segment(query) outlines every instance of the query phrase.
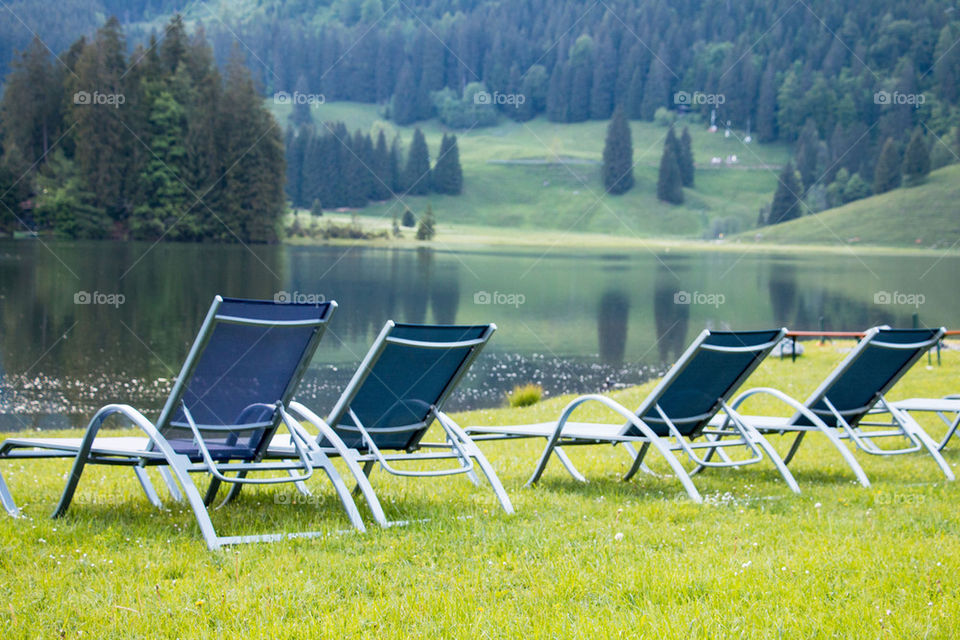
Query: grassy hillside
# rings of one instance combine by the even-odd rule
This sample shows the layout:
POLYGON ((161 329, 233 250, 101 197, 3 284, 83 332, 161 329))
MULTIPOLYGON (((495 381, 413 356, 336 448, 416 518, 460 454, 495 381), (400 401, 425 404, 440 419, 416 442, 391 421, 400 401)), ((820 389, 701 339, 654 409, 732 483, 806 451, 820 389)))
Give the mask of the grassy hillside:
POLYGON ((764 242, 783 243, 842 245, 846 244, 907 245, 938 248, 952 247, 960 237, 960 218, 957 214, 957 203, 960 199, 960 165, 952 165, 932 172, 927 183, 917 187, 900 189, 847 204, 847 205, 747 234, 764 242))
MULTIPOLYGON (((364 208, 363 214, 390 218, 395 211, 402 212, 405 205, 418 212, 430 201, 439 221, 485 226, 600 232, 638 236, 671 236, 702 237, 709 232, 712 220, 736 221, 740 229, 753 228, 759 207, 773 196, 778 166, 787 161, 788 149, 782 145, 742 144, 738 134, 725 138, 722 132, 710 134, 701 123, 690 122, 697 171, 695 188, 686 190, 686 202, 678 207, 659 202, 655 194, 658 165, 667 128, 646 122, 632 122, 636 186, 624 196, 607 196, 601 187, 600 164, 607 122, 596 121, 574 124, 557 124, 538 118, 524 124, 503 119, 498 126, 457 133, 465 184, 463 196, 404 197, 402 202, 392 201, 364 208), (711 158, 738 155, 738 165, 711 167, 711 158)), ((376 105, 341 103, 322 104, 313 111, 316 122, 343 120, 350 129, 386 129, 389 140, 398 131, 406 144, 412 136, 413 127, 399 127, 380 118, 376 105)), ((434 160, 445 129, 436 119, 421 124, 434 160)), ((290 106, 267 103, 282 124, 286 124, 290 106)))

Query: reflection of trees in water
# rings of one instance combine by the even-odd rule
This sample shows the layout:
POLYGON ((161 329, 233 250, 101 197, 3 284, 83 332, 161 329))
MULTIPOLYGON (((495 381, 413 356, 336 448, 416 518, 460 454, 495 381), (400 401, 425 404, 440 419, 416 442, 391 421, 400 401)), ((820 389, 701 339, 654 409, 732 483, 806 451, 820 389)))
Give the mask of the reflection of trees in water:
POLYGON ((598 307, 597 323, 598 329, 599 352, 602 361, 611 364, 619 364, 623 362, 626 346, 630 305, 628 297, 620 291, 611 290, 604 293, 600 299, 598 307))
POLYGON ((203 247, 199 245, 159 245, 151 249, 147 244, 91 243, 52 244, 53 256, 38 244, 17 245, 18 261, 4 261, 0 267, 0 285, 6 303, 0 306, 0 326, 4 332, 0 342, 4 364, 9 372, 37 371, 59 376, 108 369, 145 375, 168 376, 171 368, 177 371, 215 294, 269 298, 279 289, 279 280, 270 272, 281 273, 280 247, 255 248, 256 257, 245 247, 203 247), (79 292, 124 295, 123 305, 75 304, 74 297, 79 292))
POLYGON ((774 325, 789 327, 793 325, 796 319, 797 295, 797 277, 795 263, 774 262, 772 265, 768 285, 774 325))
POLYGON ((680 282, 677 275, 678 271, 687 270, 687 266, 675 263, 669 268, 664 264, 658 263, 653 296, 653 306, 659 356, 662 363, 671 363, 686 349, 690 310, 690 305, 675 303, 675 295, 680 288, 680 282))

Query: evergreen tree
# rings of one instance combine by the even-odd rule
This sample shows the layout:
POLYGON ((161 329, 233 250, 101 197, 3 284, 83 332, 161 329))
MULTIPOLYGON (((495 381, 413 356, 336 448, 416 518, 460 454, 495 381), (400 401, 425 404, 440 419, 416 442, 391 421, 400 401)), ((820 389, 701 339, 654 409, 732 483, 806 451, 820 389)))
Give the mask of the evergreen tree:
POLYGON ((592 82, 592 87, 590 93, 590 119, 603 120, 610 118, 614 107, 614 94, 616 79, 616 55, 611 44, 605 40, 598 48, 595 57, 592 82))
POLYGON ((53 63, 47 49, 38 38, 34 38, 29 48, 13 61, 11 74, 6 80, 0 105, 0 132, 6 145, 17 147, 22 155, 32 164, 42 159, 58 139, 63 128, 64 74, 59 62, 53 63))
POLYGON ((416 226, 416 219, 412 211, 408 207, 404 211, 402 218, 402 226, 410 228, 416 226))
POLYGON ((694 186, 695 178, 695 173, 694 158, 692 148, 692 139, 687 126, 685 126, 680 139, 678 163, 680 170, 682 183, 684 187, 691 188, 694 186))
POLYGON ((459 195, 462 191, 463 182, 462 169, 460 163, 456 136, 452 134, 448 135, 444 134, 439 153, 432 174, 434 192, 450 195, 459 195))
POLYGON ((419 85, 409 62, 403 65, 400 71, 393 96, 392 117, 397 124, 404 125, 412 123, 419 119, 420 112, 419 93, 419 85))
POLYGON ((566 64, 558 62, 554 66, 549 82, 546 100, 546 115, 548 119, 553 122, 567 122, 569 110, 569 84, 566 71, 566 64))
POLYGON ((431 205, 428 203, 424 214, 419 223, 416 234, 417 240, 432 240, 435 235, 435 219, 431 205))
POLYGON ((15 145, 8 143, 3 153, 0 157, 0 233, 11 233, 15 230, 24 230, 25 220, 21 205, 29 196, 29 186, 30 182, 26 177, 29 167, 19 150, 15 145))
POLYGON ((371 167, 374 174, 372 183, 371 200, 378 201, 386 200, 391 197, 391 152, 387 145, 384 131, 381 129, 378 134, 376 145, 373 152, 373 157, 371 167))
POLYGON ((666 139, 660 163, 657 186, 657 197, 661 200, 673 204, 681 204, 684 200, 682 180, 677 154, 678 144, 671 128, 666 139))
POLYGON ((390 179, 389 183, 392 191, 396 194, 401 193, 405 190, 401 159, 402 157, 399 134, 397 134, 392 141, 389 153, 389 169, 390 179))
POLYGON ((917 127, 913 133, 905 152, 902 167, 902 173, 905 179, 906 186, 914 186, 924 183, 930 171, 930 154, 921 129, 917 127))
POLYGON ((652 59, 644 87, 643 97, 640 110, 641 119, 652 120, 657 108, 667 106, 669 93, 669 70, 662 61, 662 57, 652 59))
POLYGON ((34 212, 37 222, 42 229, 52 230, 57 236, 79 239, 97 239, 107 237, 110 230, 110 220, 106 213, 94 204, 95 199, 80 178, 73 162, 66 157, 62 150, 57 149, 51 155, 43 170, 37 177, 38 193, 34 212))
POLYGON ((311 205, 311 215, 318 217, 322 217, 324 212, 322 206, 320 199, 314 199, 311 205))
POLYGON ((778 184, 768 216, 768 224, 776 224, 800 217, 801 213, 801 205, 802 185, 792 162, 788 162, 779 177, 778 184))
POLYGON ((876 194, 881 194, 898 187, 901 180, 901 161, 896 144, 892 138, 887 138, 883 146, 875 169, 873 191, 876 194))
POLYGON ((612 118, 608 126, 603 154, 603 162, 601 170, 604 188, 607 192, 613 194, 622 194, 634 187, 632 134, 623 108, 619 107, 614 110, 612 118))
POLYGON ((202 230, 192 208, 188 208, 188 192, 183 181, 183 176, 186 153, 183 144, 185 126, 183 110, 169 91, 163 91, 156 97, 150 116, 150 145, 151 157, 139 179, 141 184, 140 203, 134 208, 130 220, 130 230, 134 239, 156 240, 168 234, 171 239, 199 239, 202 230))
POLYGON ((134 144, 143 147, 130 133, 128 122, 116 112, 124 108, 126 89, 124 81, 126 47, 119 23, 115 18, 111 18, 97 33, 94 40, 85 45, 76 65, 75 89, 71 91, 71 115, 76 124, 73 131, 75 143, 75 158, 80 176, 94 195, 97 207, 104 209, 113 220, 120 222, 127 219, 137 177, 130 174, 130 160, 134 144))
POLYGON ((407 193, 415 195, 424 195, 429 193, 431 182, 429 153, 424 135, 420 129, 416 127, 413 137, 404 169, 404 180, 407 193))

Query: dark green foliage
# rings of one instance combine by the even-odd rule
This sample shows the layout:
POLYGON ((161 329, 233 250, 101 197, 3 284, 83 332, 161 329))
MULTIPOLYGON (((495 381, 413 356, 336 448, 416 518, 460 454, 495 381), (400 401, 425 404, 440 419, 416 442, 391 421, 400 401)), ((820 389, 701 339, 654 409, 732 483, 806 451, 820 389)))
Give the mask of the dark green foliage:
POLYGON ((888 138, 883 146, 875 168, 873 190, 874 194, 880 194, 900 186, 901 178, 901 158, 896 144, 892 138, 888 138))
POLYGON ((8 143, 4 152, 0 157, 0 233, 11 233, 18 230, 25 231, 29 229, 22 206, 24 202, 29 196, 29 180, 26 175, 29 171, 29 166, 16 146, 8 143))
POLYGON ((460 163, 456 136, 444 134, 436 163, 432 173, 433 185, 433 190, 437 193, 451 195, 458 195, 462 192, 463 182, 462 169, 460 163))
POLYGON ((694 187, 695 177, 694 157, 692 149, 692 139, 688 127, 684 127, 680 140, 678 162, 680 170, 682 183, 684 187, 690 188, 694 187))
MULTIPOLYGON (((46 51, 35 45, 22 56, 9 79, 2 106, 2 144, 9 157, 22 141, 34 155, 20 184, 35 204, 32 220, 39 230, 73 238, 123 238, 241 242, 270 242, 276 239, 277 224, 286 207, 282 186, 286 170, 279 128, 264 107, 249 72, 238 57, 232 58, 222 79, 202 33, 189 37, 179 16, 174 16, 160 42, 152 40, 148 48, 136 47, 130 57, 119 21, 110 18, 91 40, 80 39, 54 62, 46 51)), ((289 176, 302 183, 295 171, 289 176)))
POLYGON ((414 213, 409 209, 405 209, 403 214, 401 223, 404 227, 413 228, 416 224, 416 219, 414 213))
POLYGON ((801 205, 802 185, 792 162, 788 162, 778 178, 778 184, 768 216, 768 224, 776 224, 797 218, 802 215, 801 205))
POLYGON ((606 139, 603 152, 602 177, 604 187, 607 192, 613 194, 622 194, 634 187, 632 135, 623 108, 618 107, 614 112, 607 129, 606 139))
POLYGON ((314 199, 310 209, 311 215, 317 217, 321 217, 324 213, 320 199, 314 199))
POLYGON ((915 186, 923 183, 931 170, 930 153, 921 129, 917 128, 914 132, 906 148, 902 165, 902 171, 906 186, 915 186))
POLYGON ((415 195, 423 195, 429 193, 431 182, 429 153, 424 135, 420 129, 416 127, 404 168, 404 181, 407 193, 415 195))
POLYGON ((431 205, 428 202, 425 212, 418 225, 416 235, 417 240, 430 240, 434 238, 436 232, 435 227, 435 219, 431 205))
POLYGON ((657 197, 661 200, 673 204, 681 204, 684 200, 682 178, 679 165, 678 153, 679 143, 676 139, 671 126, 665 143, 659 169, 657 187, 657 197))

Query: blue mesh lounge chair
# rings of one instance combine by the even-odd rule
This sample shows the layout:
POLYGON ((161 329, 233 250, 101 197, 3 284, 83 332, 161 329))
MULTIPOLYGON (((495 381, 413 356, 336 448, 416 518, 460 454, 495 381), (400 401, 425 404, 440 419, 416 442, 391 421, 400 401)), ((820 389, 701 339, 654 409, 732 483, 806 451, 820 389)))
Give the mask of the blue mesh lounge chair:
POLYGON ((748 398, 758 394, 774 396, 796 411, 792 417, 743 416, 753 427, 764 434, 797 433, 796 437, 783 461, 790 463, 807 432, 823 433, 838 450, 864 487, 870 486, 869 480, 851 451, 841 440, 850 439, 860 451, 868 454, 887 456, 927 451, 949 480, 954 480, 954 474, 938 451, 937 445, 912 417, 886 400, 885 395, 922 355, 941 339, 945 329, 892 329, 885 327, 876 327, 869 330, 847 357, 835 368, 805 402, 801 403, 778 390, 769 388, 756 388, 745 391, 730 404, 736 410, 748 398), (898 448, 881 448, 874 444, 873 439, 890 437, 906 440, 905 446, 898 448), (867 422, 868 416, 887 414, 890 420, 880 422, 867 422))
MULTIPOLYGON (((507 513, 513 513, 512 504, 491 465, 469 437, 442 409, 448 398, 496 329, 495 325, 466 326, 398 324, 388 320, 350 382, 325 420, 298 401, 290 403, 290 413, 317 428, 316 447, 325 454, 342 458, 357 481, 357 490, 363 494, 376 521, 382 526, 390 525, 368 477, 377 463, 385 471, 396 476, 425 477, 465 474, 476 484, 480 482, 473 470, 478 466, 491 485, 499 502, 507 513), (406 463, 444 459, 458 461, 454 466, 437 469, 410 468, 406 463), (442 429, 446 442, 426 442, 422 439, 434 422, 442 429)), ((275 458, 289 458, 293 452, 288 436, 277 434, 267 454, 275 458)))
MULTIPOLYGON (((131 465, 152 503, 160 503, 144 469, 155 464, 163 471, 175 498, 179 498, 178 483, 192 508, 208 547, 280 539, 283 534, 225 537, 216 534, 206 508, 219 482, 257 484, 304 481, 319 467, 328 473, 355 527, 364 528, 349 491, 324 453, 311 448, 301 427, 287 412, 287 405, 316 348, 337 303, 303 305, 215 298, 158 419, 153 423, 130 405, 110 404, 96 412, 82 439, 9 439, 0 446, 0 458, 31 458, 72 457, 75 462, 53 517, 65 514, 87 464, 131 465), (96 437, 105 418, 118 413, 145 432, 146 438, 96 437), (293 454, 284 462, 265 462, 261 460, 270 440, 282 423, 290 430, 293 454), (212 489, 204 501, 189 474, 202 473, 211 477, 212 489), (252 472, 284 472, 267 477, 245 477, 252 472)), ((16 507, 7 491, 3 499, 8 511, 16 516, 16 507)), ((302 533, 289 536, 308 536, 317 534, 302 533)))
POLYGON ((960 394, 952 394, 939 399, 931 398, 912 398, 892 403, 892 406, 901 411, 909 413, 935 413, 947 427, 946 433, 937 445, 938 450, 942 451, 956 432, 960 426, 960 394))
POLYGON ((799 492, 798 486, 772 446, 728 405, 727 401, 785 334, 786 329, 734 332, 720 331, 702 331, 635 412, 608 398, 598 395, 581 396, 567 405, 557 421, 530 425, 501 427, 470 427, 466 430, 476 441, 530 437, 543 437, 548 442, 527 484, 537 483, 553 453, 575 479, 586 481, 560 447, 580 445, 623 444, 632 452, 634 444, 640 447, 624 480, 628 480, 643 467, 645 456, 651 446, 664 457, 692 500, 702 502, 701 497, 675 452, 681 452, 697 465, 695 472, 707 467, 730 467, 759 462, 767 455, 793 491, 799 492), (581 423, 569 421, 576 409, 587 402, 598 402, 616 413, 627 422, 618 424, 581 423), (746 459, 732 460, 721 451, 719 462, 709 460, 713 451, 729 447, 744 447, 751 455, 746 459), (710 420, 721 411, 725 412, 718 428, 709 427, 710 420), (706 454, 701 458, 696 452, 704 450, 706 454))

